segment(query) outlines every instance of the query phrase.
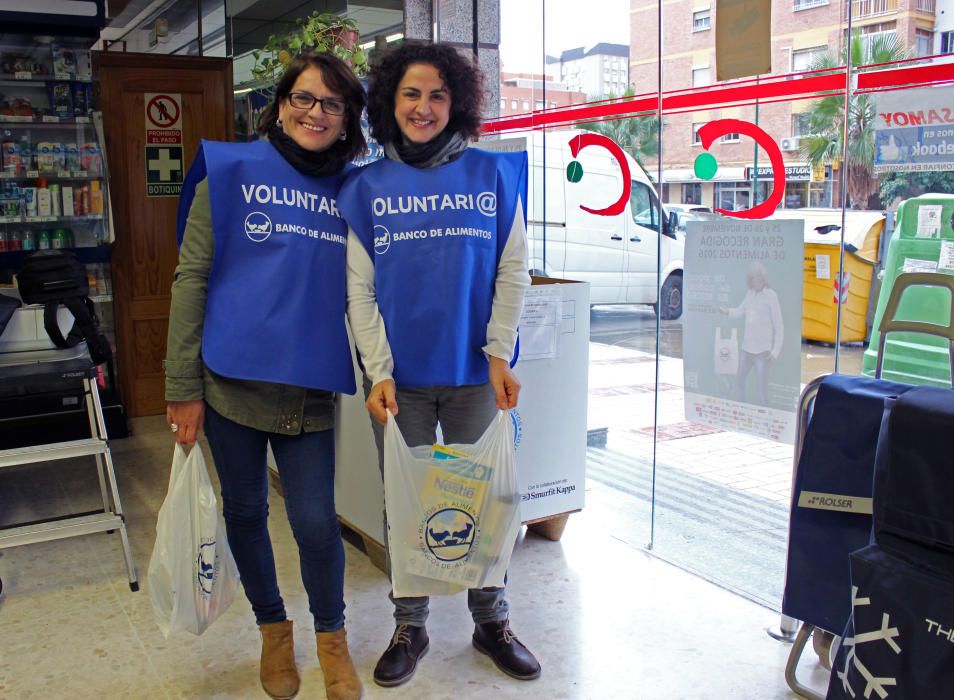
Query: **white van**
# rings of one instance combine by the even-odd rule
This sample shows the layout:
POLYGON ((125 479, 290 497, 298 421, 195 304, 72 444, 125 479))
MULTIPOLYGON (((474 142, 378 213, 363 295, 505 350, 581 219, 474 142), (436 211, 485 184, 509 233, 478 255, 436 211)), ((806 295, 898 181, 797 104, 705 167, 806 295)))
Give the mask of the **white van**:
POLYGON ((536 274, 590 282, 591 304, 648 304, 658 308, 662 319, 677 319, 682 311, 683 236, 669 220, 663 222, 663 234, 659 248, 660 287, 657 291, 657 243, 660 213, 659 199, 652 184, 640 166, 627 154, 631 180, 631 194, 622 213, 612 216, 595 215, 580 208, 602 209, 617 201, 623 191, 622 171, 614 156, 598 145, 582 148, 574 159, 569 144, 574 137, 585 132, 579 128, 540 132, 521 132, 496 140, 482 140, 477 147, 498 151, 527 151, 530 164, 527 211, 531 269, 536 274), (568 179, 567 166, 576 160, 582 168, 582 177, 575 183, 568 179))

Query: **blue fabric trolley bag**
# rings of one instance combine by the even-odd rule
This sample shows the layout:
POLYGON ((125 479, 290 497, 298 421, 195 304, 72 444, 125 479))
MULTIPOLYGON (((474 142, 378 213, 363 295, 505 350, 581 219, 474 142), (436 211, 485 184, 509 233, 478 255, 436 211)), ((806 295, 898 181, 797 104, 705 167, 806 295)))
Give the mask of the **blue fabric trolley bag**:
POLYGON ((954 391, 920 386, 887 403, 876 455, 873 518, 875 543, 851 555, 851 617, 833 668, 827 698, 834 700, 862 697, 915 700, 954 697, 954 508, 954 457, 950 437, 954 424, 954 391))

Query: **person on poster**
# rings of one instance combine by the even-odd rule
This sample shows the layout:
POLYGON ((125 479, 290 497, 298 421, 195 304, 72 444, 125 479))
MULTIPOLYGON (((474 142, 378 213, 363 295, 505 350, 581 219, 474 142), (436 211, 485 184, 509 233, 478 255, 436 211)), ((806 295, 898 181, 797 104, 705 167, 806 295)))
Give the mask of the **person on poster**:
MULTIPOLYGON (((500 409, 516 408, 520 384, 512 370, 519 318, 529 283, 525 210, 527 159, 526 153, 495 153, 467 146, 480 132, 484 78, 478 65, 448 45, 408 42, 384 55, 371 71, 368 113, 372 136, 383 145, 386 157, 354 172, 342 188, 337 203, 348 223, 348 317, 365 375, 365 389, 382 465, 383 427, 389 409, 409 447, 434 444, 439 423, 446 443, 475 443, 500 409)), ((468 606, 475 625, 471 643, 505 673, 522 681, 539 677, 541 665, 509 627, 509 606, 503 586, 468 590, 468 606)), ((407 683, 430 644, 425 625, 429 612, 428 597, 393 597, 395 630, 372 675, 378 686, 391 687, 407 683)))
POLYGON ((742 343, 736 380, 736 399, 741 402, 748 402, 746 396, 748 376, 753 368, 755 369, 757 402, 764 406, 769 406, 768 387, 768 376, 770 365, 777 360, 781 352, 784 335, 781 307, 776 292, 769 286, 766 268, 760 262, 753 262, 747 270, 747 292, 741 303, 735 308, 720 307, 718 311, 732 319, 744 318, 742 343))
POLYGON ((357 700, 363 693, 346 640, 344 589, 345 556, 334 500, 335 392, 355 394, 354 369, 346 331, 346 225, 334 202, 352 160, 366 149, 359 120, 365 103, 364 91, 348 65, 331 54, 307 52, 290 61, 256 127, 263 138, 250 144, 202 141, 181 194, 177 232, 181 246, 172 289, 165 373, 168 424, 180 444, 193 445, 201 429, 206 433, 220 483, 228 540, 261 636, 260 681, 270 698, 293 698, 300 689, 291 622, 281 595, 269 531, 267 447, 271 446, 282 483, 285 508, 298 549, 302 581, 314 621, 318 655, 328 699, 357 700))

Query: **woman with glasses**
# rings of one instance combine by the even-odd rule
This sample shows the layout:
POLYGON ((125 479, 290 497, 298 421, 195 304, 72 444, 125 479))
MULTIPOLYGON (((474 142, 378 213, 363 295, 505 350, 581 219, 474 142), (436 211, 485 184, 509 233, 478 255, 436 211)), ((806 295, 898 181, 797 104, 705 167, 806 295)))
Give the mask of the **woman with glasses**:
MULTIPOLYGON (((368 117, 373 136, 384 146, 386 157, 352 173, 339 195, 339 205, 350 226, 348 245, 348 317, 366 376, 367 407, 376 421, 376 439, 381 453, 381 425, 390 409, 408 446, 433 445, 439 423, 446 444, 477 442, 499 410, 516 407, 520 385, 511 368, 525 292, 529 285, 524 204, 527 167, 526 153, 494 153, 467 146, 479 133, 484 80, 479 68, 448 45, 406 43, 381 59, 371 71, 368 117)), ((509 607, 503 586, 468 590, 468 604, 474 624, 472 646, 489 657, 503 673, 524 681, 540 676, 540 664, 509 628, 509 607)), ((430 644, 425 625, 429 608, 428 597, 392 597, 396 627, 387 648, 374 669, 374 681, 380 686, 397 686, 409 680, 430 644)))
POLYGON ((334 392, 354 393, 354 371, 345 328, 346 298, 345 264, 347 228, 336 207, 336 197, 349 162, 366 149, 359 121, 365 101, 363 89, 346 64, 329 54, 303 54, 290 63, 257 127, 264 139, 248 144, 203 142, 186 179, 179 205, 180 258, 173 285, 165 368, 168 421, 179 443, 193 445, 201 428, 206 433, 220 481, 228 540, 262 637, 260 676, 265 693, 276 699, 294 698, 299 689, 292 630, 278 587, 275 562, 267 527, 268 503, 267 445, 271 446, 282 482, 286 511, 299 550, 300 570, 313 620, 328 699, 357 700, 363 691, 350 657, 345 634, 343 588, 345 559, 334 503, 334 392))

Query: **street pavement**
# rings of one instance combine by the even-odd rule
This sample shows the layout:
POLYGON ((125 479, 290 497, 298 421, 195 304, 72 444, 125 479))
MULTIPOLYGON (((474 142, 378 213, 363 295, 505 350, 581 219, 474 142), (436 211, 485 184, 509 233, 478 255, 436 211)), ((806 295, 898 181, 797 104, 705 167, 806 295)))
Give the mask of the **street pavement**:
MULTIPOLYGON (((616 536, 640 548, 651 544, 657 554, 777 610, 781 600, 793 466, 793 446, 686 421, 684 406, 681 321, 665 322, 660 330, 660 354, 657 366, 655 317, 638 307, 598 307, 591 315, 589 375, 588 429, 605 432, 605 445, 595 440, 588 451, 588 503, 596 502, 616 510, 607 522, 616 536)), ((802 343, 802 382, 834 369, 834 347, 802 343)), ((860 372, 861 346, 842 348, 840 372, 860 372)))

